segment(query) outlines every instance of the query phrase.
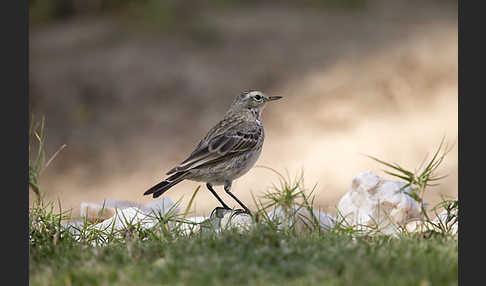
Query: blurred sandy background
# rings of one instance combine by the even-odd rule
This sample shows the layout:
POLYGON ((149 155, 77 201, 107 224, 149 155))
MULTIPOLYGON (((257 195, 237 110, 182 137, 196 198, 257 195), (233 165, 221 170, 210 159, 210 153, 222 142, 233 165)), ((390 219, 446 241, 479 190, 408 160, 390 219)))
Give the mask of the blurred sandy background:
MULTIPOLYGON (((252 1, 155 1, 50 0, 30 2, 29 111, 37 116, 46 116, 48 154, 52 154, 62 144, 68 145, 43 174, 41 181, 47 199, 61 201, 63 208, 72 208, 78 214, 80 202, 118 199, 147 203, 153 198, 142 195, 144 191, 164 178, 164 173, 185 158, 211 126, 221 119, 235 96, 243 90, 258 89, 270 94, 284 95, 285 99, 267 106, 263 116, 267 139, 258 163, 294 177, 303 169, 306 186, 310 189, 316 184, 317 205, 331 212, 339 199, 349 188, 352 178, 360 171, 370 170, 388 178, 381 165, 362 155, 367 154, 413 169, 436 150, 443 136, 454 146, 438 173, 450 175, 439 186, 429 189, 426 200, 435 205, 442 195, 457 197, 458 82, 457 77, 457 1, 351 1, 284 1, 277 5, 265 5, 252 1)), ((233 189, 239 198, 253 206, 250 191, 258 197, 273 184, 278 184, 278 176, 266 169, 256 167, 233 184, 233 189)), ((181 198, 183 208, 199 183, 183 181, 165 194, 175 201, 181 198)), ((196 203, 196 214, 206 214, 218 204, 202 184, 196 203)), ((237 204, 219 188, 222 198, 232 206, 237 204)))

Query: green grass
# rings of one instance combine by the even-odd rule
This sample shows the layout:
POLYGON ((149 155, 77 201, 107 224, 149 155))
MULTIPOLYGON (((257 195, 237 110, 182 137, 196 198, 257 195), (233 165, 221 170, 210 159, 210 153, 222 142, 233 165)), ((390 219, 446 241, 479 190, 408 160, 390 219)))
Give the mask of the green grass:
MULTIPOLYGON (((170 212, 164 215, 159 214, 157 226, 146 230, 135 224, 128 224, 127 229, 117 230, 109 229, 102 231, 91 228, 87 221, 77 228, 79 233, 75 234, 63 226, 63 221, 70 218, 70 211, 55 212, 57 206, 61 209, 59 202, 46 202, 41 195, 43 191, 38 184, 38 177, 61 149, 46 162, 44 127, 43 120, 40 125, 32 125, 30 132, 32 140, 29 150, 29 188, 37 195, 37 199, 29 209, 29 285, 255 285, 458 285, 458 249, 457 236, 449 233, 449 223, 457 221, 457 200, 444 201, 439 205, 448 211, 447 220, 437 230, 413 233, 404 232, 396 236, 385 236, 373 231, 364 233, 339 223, 327 232, 320 230, 318 221, 310 219, 306 222, 306 232, 297 232, 293 224, 276 225, 265 213, 277 207, 282 208, 286 216, 295 220, 294 205, 309 209, 314 208, 313 189, 309 192, 304 188, 303 175, 292 180, 280 175, 280 184, 272 186, 262 199, 254 198, 258 208, 254 213, 255 225, 248 230, 224 229, 220 232, 210 231, 186 233, 169 224, 183 220, 190 210, 191 202, 182 214, 170 212)), ((378 161, 410 177, 401 176, 413 187, 417 187, 416 197, 419 202, 431 178, 438 178, 433 174, 439 164, 429 163, 425 168, 429 173, 418 172, 419 176, 398 166, 378 161)), ((431 161, 441 161, 445 156, 437 156, 438 150, 431 161)), ((192 202, 199 189, 195 189, 192 202)), ((428 221, 428 215, 422 218, 428 221)))
MULTIPOLYGON (((91 229, 86 223, 79 228, 82 236, 76 236, 62 227, 61 219, 69 217, 69 213, 55 213, 55 203, 42 203, 30 209, 29 263, 30 285, 279 285, 458 285, 458 251, 457 236, 439 232, 417 233, 403 233, 397 236, 389 236, 364 234, 338 224, 328 232, 323 232, 310 221, 308 231, 303 233, 295 232, 292 224, 279 229, 258 212, 255 216, 256 225, 248 230, 227 229, 218 233, 213 231, 185 233, 168 227, 168 222, 184 219, 172 213, 159 216, 159 224, 151 229, 143 229, 136 225, 130 225, 124 230, 102 232, 91 229), (95 244, 104 235, 101 246, 95 244)), ((265 195, 270 201, 261 208, 271 207, 282 198, 289 197, 296 201, 300 192, 297 182, 281 185, 281 192, 273 191, 265 195)), ((280 206, 289 203, 285 200, 280 206)))
POLYGON ((457 285, 457 240, 451 235, 437 235, 430 238, 408 234, 395 238, 380 236, 368 237, 364 236, 356 237, 336 233, 324 234, 313 233, 300 236, 278 232, 264 225, 247 232, 226 231, 220 234, 210 233, 201 233, 182 238, 164 239, 133 240, 126 243, 112 243, 99 248, 76 242, 69 238, 59 238, 55 245, 51 242, 45 242, 42 246, 30 247, 30 285, 241 285, 324 285, 457 285))

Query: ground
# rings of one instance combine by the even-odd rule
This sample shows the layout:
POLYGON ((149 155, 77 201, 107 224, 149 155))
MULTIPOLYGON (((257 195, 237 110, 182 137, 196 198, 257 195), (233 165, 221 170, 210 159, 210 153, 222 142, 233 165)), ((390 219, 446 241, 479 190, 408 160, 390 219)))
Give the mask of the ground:
POLYGON ((195 234, 189 237, 150 236, 144 241, 134 238, 125 244, 114 242, 99 248, 60 239, 54 244, 50 240, 42 246, 30 246, 30 285, 283 285, 359 285, 458 285, 458 266, 457 237, 439 234, 426 238, 422 235, 410 234, 396 238, 386 237, 355 237, 341 233, 313 233, 301 236, 289 234, 261 226, 252 231, 241 233, 234 231, 227 231, 221 234, 195 234))

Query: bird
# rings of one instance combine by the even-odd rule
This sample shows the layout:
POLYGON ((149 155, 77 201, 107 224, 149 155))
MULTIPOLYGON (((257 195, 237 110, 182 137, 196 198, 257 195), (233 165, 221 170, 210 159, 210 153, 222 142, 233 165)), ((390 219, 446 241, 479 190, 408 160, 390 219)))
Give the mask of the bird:
POLYGON ((225 192, 235 200, 244 210, 239 210, 251 215, 249 210, 231 191, 233 181, 247 173, 255 164, 261 153, 264 141, 264 129, 261 119, 262 112, 267 103, 283 98, 280 96, 268 96, 257 90, 249 90, 240 93, 236 96, 222 120, 210 129, 205 136, 197 145, 193 151, 186 159, 166 173, 169 177, 145 191, 144 195, 152 194, 153 198, 157 198, 178 183, 187 180, 206 183, 207 188, 225 209, 230 209, 226 203, 218 196, 213 187, 223 185, 225 192))

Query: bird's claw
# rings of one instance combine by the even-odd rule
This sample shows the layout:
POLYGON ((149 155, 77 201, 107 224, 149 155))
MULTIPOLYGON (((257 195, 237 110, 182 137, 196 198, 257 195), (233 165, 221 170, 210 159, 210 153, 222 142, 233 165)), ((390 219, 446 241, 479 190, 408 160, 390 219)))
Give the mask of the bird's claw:
POLYGON ((233 216, 244 213, 250 215, 248 216, 252 216, 251 212, 248 210, 241 209, 237 209, 233 211, 230 218, 233 218, 233 216))
POLYGON ((236 215, 243 214, 247 214, 251 216, 252 216, 251 212, 248 210, 240 209, 236 209, 234 210, 230 208, 222 207, 216 207, 211 213, 210 217, 214 217, 215 216, 221 219, 222 218, 223 218, 225 214, 229 211, 231 212, 231 214, 230 218, 232 218, 236 215))
POLYGON ((224 215, 225 211, 230 211, 233 209, 226 207, 216 207, 211 213, 210 217, 214 217, 212 216, 214 215, 219 218, 222 218, 224 215))

